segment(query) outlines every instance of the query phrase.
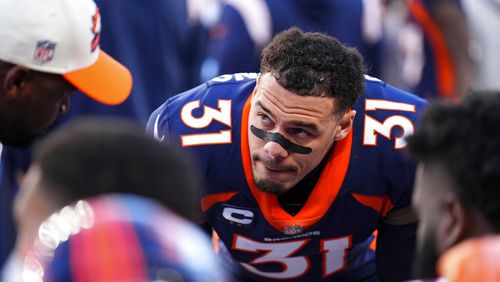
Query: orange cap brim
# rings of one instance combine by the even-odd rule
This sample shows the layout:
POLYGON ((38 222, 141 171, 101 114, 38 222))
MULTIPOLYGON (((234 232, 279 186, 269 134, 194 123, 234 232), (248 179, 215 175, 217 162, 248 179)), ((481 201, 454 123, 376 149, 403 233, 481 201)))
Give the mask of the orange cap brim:
POLYGON ((125 101, 130 94, 132 86, 132 77, 128 69, 120 63, 104 52, 100 49, 97 62, 86 68, 64 74, 63 77, 81 91, 97 101, 109 105, 116 105, 125 101))

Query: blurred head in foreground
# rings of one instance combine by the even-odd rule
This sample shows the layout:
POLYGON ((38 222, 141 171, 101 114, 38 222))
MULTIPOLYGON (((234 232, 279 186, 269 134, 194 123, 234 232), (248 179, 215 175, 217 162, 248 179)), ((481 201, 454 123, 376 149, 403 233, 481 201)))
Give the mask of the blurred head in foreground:
POLYGON ((6 145, 18 147, 28 147, 36 137, 45 132, 60 114, 67 112, 70 107, 70 94, 77 89, 99 102, 108 105, 116 105, 125 101, 130 94, 132 86, 132 77, 128 69, 100 49, 101 27, 100 10, 92 0, 49 0, 45 1, 29 0, 1 0, 0 5, 0 66, 0 142, 6 145))
POLYGON ((458 104, 438 103, 431 105, 423 115, 420 126, 409 140, 409 149, 419 161, 413 198, 413 204, 420 217, 415 272, 420 277, 435 277, 437 259, 450 248, 466 239, 500 231, 500 110, 500 93, 473 93, 458 104))
MULTIPOLYGON (((19 229, 15 252, 22 258, 24 275, 41 275, 50 281, 86 281, 130 281, 144 281, 134 277, 147 277, 143 280, 192 281, 183 276, 183 270, 176 270, 182 280, 171 280, 168 263, 189 269, 194 259, 198 260, 196 271, 203 272, 206 265, 217 264, 203 235, 185 219, 198 219, 198 201, 197 178, 186 161, 166 144, 159 143, 146 136, 140 127, 125 121, 111 120, 86 119, 71 123, 61 128, 47 138, 35 148, 33 164, 28 171, 15 204, 15 208, 19 229), (87 201, 80 200, 99 195, 115 193, 128 194, 121 196, 103 197, 87 201), (183 260, 190 250, 195 250, 199 254, 188 261, 183 260), (102 271, 102 276, 84 276, 96 272, 102 271), (150 199, 141 198, 130 194, 144 196, 150 199), (203 247, 208 251, 197 250, 203 247), (206 259, 211 263, 200 262, 206 259)), ((212 277, 210 273, 222 270, 217 267, 201 276, 212 277)))
POLYGON ((39 228, 38 237, 32 247, 26 253, 22 267, 22 273, 24 281, 228 281, 206 235, 194 225, 149 199, 133 195, 116 194, 101 196, 87 200, 81 200, 74 204, 68 205, 45 220, 39 228))

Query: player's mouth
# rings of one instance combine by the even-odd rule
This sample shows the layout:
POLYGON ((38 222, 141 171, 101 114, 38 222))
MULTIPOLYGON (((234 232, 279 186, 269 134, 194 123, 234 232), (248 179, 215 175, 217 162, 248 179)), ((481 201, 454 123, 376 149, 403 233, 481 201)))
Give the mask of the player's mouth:
POLYGON ((290 167, 274 166, 263 163, 262 164, 264 172, 264 175, 271 178, 279 178, 283 177, 284 178, 288 178, 292 176, 295 172, 295 169, 290 167))
POLYGON ((296 174, 298 170, 297 167, 290 165, 281 165, 276 163, 272 161, 265 160, 260 158, 255 153, 252 157, 254 167, 254 171, 259 174, 262 178, 269 179, 273 179, 276 181, 284 181, 288 180, 296 174))
POLYGON ((272 167, 265 165, 264 166, 266 169, 271 171, 274 172, 278 173, 279 172, 291 171, 292 170, 288 168, 272 167))

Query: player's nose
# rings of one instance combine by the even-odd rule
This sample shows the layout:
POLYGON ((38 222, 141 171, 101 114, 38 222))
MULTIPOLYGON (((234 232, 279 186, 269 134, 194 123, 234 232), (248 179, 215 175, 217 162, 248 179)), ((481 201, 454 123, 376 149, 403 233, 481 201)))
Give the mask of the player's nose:
POLYGON ((265 143, 264 148, 265 152, 267 153, 269 157, 275 161, 280 161, 284 159, 288 156, 288 151, 287 151, 279 144, 275 142, 272 141, 265 143))

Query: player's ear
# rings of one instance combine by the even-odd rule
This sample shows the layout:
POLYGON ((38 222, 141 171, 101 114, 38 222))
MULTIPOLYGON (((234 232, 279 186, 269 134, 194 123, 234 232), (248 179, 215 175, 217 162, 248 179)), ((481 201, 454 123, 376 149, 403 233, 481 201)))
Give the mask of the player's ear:
POLYGON ((459 242, 463 240, 466 232, 467 222, 468 219, 464 207, 461 202, 455 194, 450 192, 444 198, 442 204, 442 212, 440 216, 441 218, 440 224, 438 226, 437 232, 438 242, 440 242, 440 246, 438 246, 441 250, 445 250, 459 242))
POLYGON ((3 91, 8 99, 16 99, 22 91, 26 86, 32 74, 31 70, 25 67, 15 65, 9 68, 6 72, 5 77, 3 81, 2 88, 3 86, 3 91))
POLYGON ((352 128, 355 115, 356 115, 356 111, 354 110, 348 110, 342 117, 335 130, 336 130, 334 140, 338 141, 343 139, 348 135, 352 128))

